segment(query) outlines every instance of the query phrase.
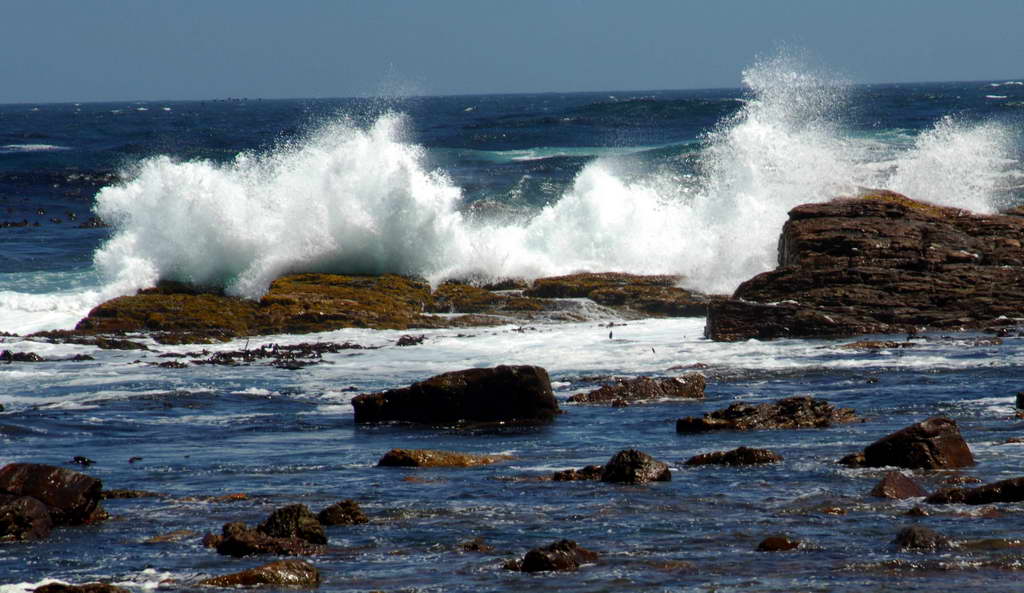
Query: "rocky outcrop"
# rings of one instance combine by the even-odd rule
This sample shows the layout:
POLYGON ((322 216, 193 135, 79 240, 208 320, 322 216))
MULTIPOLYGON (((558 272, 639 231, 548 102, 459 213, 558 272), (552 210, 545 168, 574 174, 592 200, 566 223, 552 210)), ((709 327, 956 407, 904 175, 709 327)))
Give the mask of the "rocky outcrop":
POLYGON ((630 402, 667 398, 700 399, 704 397, 706 381, 703 375, 698 373, 690 373, 679 377, 661 378, 638 377, 631 379, 617 379, 614 383, 603 385, 596 390, 571 396, 568 401, 576 403, 611 403, 619 401, 630 402))
POLYGON ((316 567, 302 560, 296 559, 286 559, 239 572, 201 580, 198 584, 203 586, 224 587, 252 587, 274 585, 293 587, 314 587, 320 583, 320 573, 316 567))
POLYGON ((739 285, 731 299, 709 302, 706 336, 721 341, 786 337, 836 337, 866 334, 915 332, 923 328, 984 328, 1005 318, 1020 317, 1024 308, 1024 294, 1019 289, 1024 283, 1024 217, 1007 215, 979 215, 956 209, 935 206, 888 191, 866 191, 857 197, 836 199, 828 203, 802 205, 791 210, 779 241, 778 269, 761 274, 739 285))
POLYGON ((899 499, 915 498, 927 496, 927 491, 915 481, 899 472, 891 471, 886 473, 880 482, 870 491, 870 495, 878 498, 899 499))
POLYGON ((705 414, 701 417, 685 417, 677 420, 676 429, 678 433, 693 433, 717 430, 753 430, 772 429, 817 428, 828 427, 834 424, 858 421, 859 419, 851 408, 837 408, 826 401, 806 396, 794 396, 771 403, 756 404, 736 403, 726 408, 705 414))
POLYGON ((356 423, 400 422, 436 425, 480 424, 485 423, 529 424, 550 422, 559 411, 546 370, 535 366, 502 366, 492 368, 478 368, 445 373, 407 387, 383 392, 356 396, 352 401, 356 423))
POLYGON ((367 523, 369 519, 362 510, 358 503, 351 499, 347 499, 338 502, 322 510, 318 513, 317 518, 321 524, 325 526, 346 525, 351 525, 367 523))
POLYGON ((703 317, 706 313, 707 303, 712 297, 677 287, 682 278, 675 276, 640 276, 623 273, 583 273, 564 276, 536 279, 531 287, 523 292, 524 296, 544 298, 588 298, 599 304, 641 317, 703 317))
MULTIPOLYGON (((68 469, 41 464, 25 463, 12 463, 0 469, 0 494, 12 495, 16 498, 29 497, 45 505, 54 526, 80 525, 94 523, 108 517, 100 505, 102 493, 102 484, 100 480, 68 469)), ((29 516, 35 516, 36 505, 22 501, 8 510, 16 508, 29 512, 29 516)), ((40 526, 39 519, 33 519, 32 523, 40 526)), ((31 529, 26 533, 39 532, 31 529)), ((14 522, 19 524, 20 519, 14 522)))
POLYGON ((967 444, 962 437, 955 421, 942 417, 935 417, 907 427, 880 439, 865 448, 862 454, 853 454, 839 461, 846 465, 856 467, 898 467, 910 469, 953 469, 974 465, 974 458, 967 444))
POLYGON ((643 484, 654 481, 671 481, 671 473, 666 463, 657 460, 644 452, 633 449, 626 449, 614 455, 604 467, 600 477, 601 481, 614 483, 629 484, 643 484))
POLYGON ((446 451, 419 449, 392 449, 379 460, 377 465, 381 467, 470 467, 493 464, 499 461, 511 459, 509 455, 489 455, 471 454, 446 451))
POLYGON ((783 460, 782 456, 768 449, 750 448, 743 446, 729 451, 714 452, 693 456, 684 463, 689 466, 715 465, 744 466, 776 463, 783 460))
POLYGON ((313 544, 326 544, 327 540, 325 532, 316 515, 315 516, 305 504, 295 504, 277 509, 257 527, 258 531, 268 536, 276 538, 297 538, 313 544))
POLYGON ((582 547, 572 540, 563 539, 545 547, 534 548, 527 552, 523 559, 507 563, 505 568, 527 572, 564 571, 576 571, 581 565, 596 562, 599 558, 598 554, 582 547))
POLYGON ((972 488, 948 488, 942 489, 926 498, 925 502, 932 504, 959 504, 978 505, 1005 502, 1017 502, 1024 501, 1024 477, 1018 477, 972 488))

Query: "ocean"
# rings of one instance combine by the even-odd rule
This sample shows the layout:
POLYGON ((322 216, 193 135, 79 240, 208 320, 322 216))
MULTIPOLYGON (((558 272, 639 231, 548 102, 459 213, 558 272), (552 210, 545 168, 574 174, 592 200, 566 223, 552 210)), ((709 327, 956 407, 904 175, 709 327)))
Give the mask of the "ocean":
POLYGON ((834 461, 904 426, 941 414, 956 420, 979 463, 963 471, 912 473, 930 491, 957 475, 990 482, 1020 475, 1024 452, 1014 396, 1024 389, 1024 338, 967 333, 918 335, 906 349, 845 349, 835 340, 708 342, 701 318, 623 320, 598 307, 584 321, 421 331, 422 345, 397 346, 402 331, 348 329, 309 335, 259 336, 224 344, 169 346, 138 336, 150 350, 121 351, 35 339, 33 331, 71 328, 95 305, 166 279, 220 287, 230 294, 257 299, 277 276, 293 272, 401 273, 429 280, 535 278, 586 270, 680 275, 683 287, 727 295, 742 281, 775 266, 778 235, 789 208, 870 187, 891 189, 917 199, 989 213, 1024 203, 1024 83, 1019 80, 857 85, 782 58, 770 58, 743 71, 743 88, 354 99, 166 101, 0 105, 0 333, 0 350, 37 353, 45 361, 0 364, 0 462, 66 464, 79 455, 96 463, 66 466, 102 479, 104 487, 157 491, 162 497, 106 500, 112 519, 94 526, 60 529, 43 542, 0 544, 0 593, 19 593, 49 581, 110 581, 133 590, 192 590, 197 580, 269 562, 268 558, 232 559, 201 546, 200 539, 230 520, 258 524, 275 508, 301 502, 316 511, 344 498, 358 500, 371 522, 328 529, 328 552, 308 559, 323 572, 322 591, 959 591, 1014 590, 1024 563, 1024 506, 931 506, 926 517, 907 515, 921 500, 888 501, 867 496, 885 471, 845 468, 834 461), (350 401, 356 394, 403 386, 442 372, 502 364, 535 364, 547 369, 565 413, 545 427, 461 430, 355 425, 350 401), (674 421, 739 402, 759 403, 806 394, 855 410, 866 422, 821 429, 678 435, 674 421), (574 405, 565 400, 611 377, 673 376, 696 368, 708 378, 706 400, 613 407, 574 405), (350 342, 367 347, 324 355, 321 363, 293 370, 267 365, 159 365, 216 351, 307 342, 350 342), (634 446, 670 464, 673 481, 644 486, 538 480, 558 470, 605 463, 615 452, 634 446), (525 574, 502 569, 503 562, 565 537, 601 554, 598 562, 571 573, 525 574), (479 468, 401 469, 374 467, 394 447, 508 454, 512 460, 479 468), (744 446, 771 448, 785 458, 781 463, 749 468, 686 467, 692 455, 744 446), (898 550, 891 543, 900 528, 917 523, 964 543, 933 554, 898 550), (758 553, 757 542, 780 533, 803 542, 795 552, 758 553), (462 544, 479 537, 494 549, 468 552, 462 544))

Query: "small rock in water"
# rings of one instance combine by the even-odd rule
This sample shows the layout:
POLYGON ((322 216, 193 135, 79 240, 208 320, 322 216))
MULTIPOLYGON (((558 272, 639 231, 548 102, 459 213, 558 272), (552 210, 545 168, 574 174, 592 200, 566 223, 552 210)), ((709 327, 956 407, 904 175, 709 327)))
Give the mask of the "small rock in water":
POLYGON ((772 552, 787 551, 796 549, 800 546, 800 542, 786 536, 770 536, 761 541, 756 550, 763 552, 772 552))
POLYGON ((947 549, 952 546, 952 541, 947 537, 929 528, 918 526, 913 526, 902 529, 897 535, 893 542, 898 548, 906 550, 932 550, 947 549))
POLYGON ((657 460, 645 453, 634 449, 622 450, 611 458, 602 471, 601 480, 605 482, 632 484, 643 484, 653 481, 671 481, 671 473, 667 465, 663 462, 657 460))
POLYGON ((529 550, 521 561, 513 561, 506 564, 506 568, 528 572, 561 571, 575 571, 583 564, 597 562, 598 554, 579 546, 575 541, 564 539, 542 548, 536 548, 529 550))
POLYGON ((81 456, 75 456, 67 463, 81 465, 85 467, 92 466, 95 462, 87 457, 81 456))
POLYGON ((742 466, 777 463, 783 460, 781 456, 768 449, 759 449, 742 446, 734 450, 713 452, 699 455, 692 457, 684 463, 689 466, 714 465, 742 466))
POLYGON ((896 471, 891 471, 886 473, 880 482, 871 490, 870 495, 876 497, 894 499, 901 499, 921 497, 927 496, 927 491, 913 480, 896 471))
POLYGON ((318 513, 317 517, 321 524, 326 526, 343 525, 350 525, 367 523, 369 520, 362 510, 357 502, 351 499, 347 499, 338 502, 322 510, 318 513))
POLYGON ((286 559, 239 572, 201 580, 198 584, 202 586, 227 587, 235 588, 240 587, 253 587, 269 585, 279 585, 293 587, 297 586, 310 587, 318 585, 321 579, 318 569, 310 563, 297 559, 286 559))

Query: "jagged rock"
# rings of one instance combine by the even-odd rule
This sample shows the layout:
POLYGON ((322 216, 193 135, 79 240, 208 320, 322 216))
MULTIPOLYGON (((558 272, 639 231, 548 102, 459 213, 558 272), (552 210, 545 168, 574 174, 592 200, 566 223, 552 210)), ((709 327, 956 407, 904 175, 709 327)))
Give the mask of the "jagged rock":
POLYGON ((941 417, 934 417, 907 427, 876 441, 864 449, 863 457, 848 456, 840 461, 850 466, 873 467, 900 467, 910 469, 952 469, 974 465, 974 459, 968 446, 961 435, 955 421, 941 417))
POLYGON ((528 551, 521 562, 514 563, 509 567, 526 572, 559 571, 575 571, 583 564, 596 562, 599 557, 596 553, 581 547, 574 541, 564 539, 542 548, 535 548, 528 551))
POLYGON ((326 526, 363 524, 369 521, 357 502, 351 499, 347 499, 338 502, 320 511, 317 516, 320 523, 326 526))
POLYGON ((1024 476, 1005 480, 972 488, 948 488, 942 489, 926 498, 925 502, 932 504, 960 504, 979 505, 1003 502, 1017 502, 1024 501, 1024 476))
POLYGON ((800 546, 800 542, 786 536, 770 536, 761 541, 757 547, 757 551, 766 552, 772 552, 787 551, 796 549, 800 546))
POLYGON ((716 465, 743 466, 776 463, 783 460, 782 456, 767 449, 759 449, 742 446, 729 451, 722 451, 703 454, 692 457, 684 463, 689 466, 716 465))
POLYGON ((619 379, 615 383, 604 385, 597 389, 587 393, 574 394, 567 401, 578 403, 614 403, 618 401, 627 402, 665 398, 675 398, 698 399, 703 398, 706 381, 703 375, 698 373, 691 373, 678 377, 664 378, 660 379, 645 377, 639 377, 631 379, 619 379))
POLYGON ((327 540, 325 532, 316 515, 315 516, 305 504, 294 504, 277 509, 263 522, 255 528, 260 532, 273 538, 298 538, 313 544, 326 544, 327 540))
POLYGON ((897 535, 893 542, 899 549, 922 550, 936 550, 950 548, 952 543, 950 539, 929 528, 918 526, 913 526, 902 529, 897 535))
POLYGON ((871 490, 870 495, 876 497, 894 499, 902 499, 922 497, 928 494, 918 483, 899 472, 891 471, 886 473, 880 482, 871 490))
POLYGON ((612 457, 602 470, 600 479, 605 482, 631 484, 642 484, 654 481, 671 481, 671 473, 667 465, 663 462, 657 460, 645 453, 634 449, 622 450, 612 457))
POLYGON ((839 423, 852 422, 859 420, 851 408, 837 408, 826 401, 806 396, 796 396, 783 399, 776 402, 759 404, 735 403, 724 409, 704 414, 703 418, 687 417, 677 419, 676 430, 680 433, 691 433, 718 430, 747 430, 809 428, 820 428, 839 423))
POLYGON ((49 535, 54 525, 48 507, 38 500, 29 496, 22 496, 6 494, 0 494, 0 541, 26 541, 43 539, 49 535))
POLYGON ((78 585, 59 583, 51 583, 34 588, 34 593, 131 593, 129 590, 106 583, 95 582, 78 585))
POLYGON ((511 459, 509 455, 484 455, 422 449, 392 449, 381 458, 377 465, 383 467, 469 467, 492 464, 499 461, 511 459))
POLYGON ((12 463, 0 469, 0 492, 20 496, 29 496, 38 500, 48 507, 54 526, 89 524, 105 519, 107 515, 100 506, 102 491, 102 481, 80 473, 63 468, 41 464, 25 463, 12 463))
POLYGON ((838 337, 865 334, 906 333, 925 328, 984 328, 1002 316, 1015 317, 1024 309, 1024 297, 1018 288, 1024 284, 1024 217, 1007 215, 976 215, 957 209, 934 206, 889 191, 871 190, 852 198, 838 198, 827 203, 802 205, 791 210, 779 240, 779 267, 740 284, 730 299, 709 302, 706 335, 715 340, 730 341, 784 337, 838 337))
POLYGON ((321 578, 318 569, 310 563, 297 559, 286 559, 239 572, 201 580, 198 585, 221 587, 252 587, 268 585, 277 585, 293 587, 313 587, 319 585, 321 578))
POLYGON ((470 423, 539 423, 551 421, 559 411, 546 370, 535 366, 502 366, 492 368, 478 368, 445 373, 407 387, 383 392, 356 396, 352 401, 356 423, 393 422, 404 422, 434 425, 452 425, 470 423))
POLYGON ((269 536, 240 522, 224 524, 221 536, 204 537, 204 545, 215 546, 218 553, 235 557, 241 557, 259 554, 269 554, 289 556, 318 554, 324 550, 323 546, 312 544, 305 540, 295 537, 282 538, 269 536))

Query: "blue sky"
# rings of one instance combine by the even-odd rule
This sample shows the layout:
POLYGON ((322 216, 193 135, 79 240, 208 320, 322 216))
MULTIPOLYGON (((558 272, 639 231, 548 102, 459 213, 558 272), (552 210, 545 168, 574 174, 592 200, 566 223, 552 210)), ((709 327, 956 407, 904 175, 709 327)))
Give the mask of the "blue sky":
POLYGON ((781 46, 804 49, 826 68, 853 82, 1024 79, 1024 0, 751 1, 719 0, 518 0, 510 1, 462 0, 298 0, 291 2, 260 0, 93 0, 25 0, 4 3, 0 29, 0 103, 156 99, 328 97, 392 94, 443 94, 738 87, 743 69, 781 46))

